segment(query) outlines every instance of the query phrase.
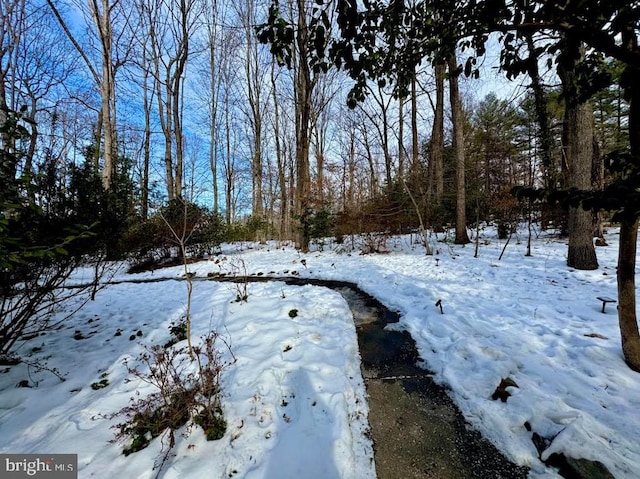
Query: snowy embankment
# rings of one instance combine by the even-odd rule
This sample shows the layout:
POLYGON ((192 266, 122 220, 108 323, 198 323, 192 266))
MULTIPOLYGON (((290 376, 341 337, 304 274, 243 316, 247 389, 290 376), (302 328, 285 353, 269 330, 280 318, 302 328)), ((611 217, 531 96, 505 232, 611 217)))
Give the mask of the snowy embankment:
MULTIPOLYGON (((224 439, 208 442, 197 425, 183 431, 186 437, 178 437, 172 456, 162 470, 161 478, 261 478, 265 477, 374 478, 370 440, 366 437, 367 415, 355 329, 348 307, 340 295, 320 288, 287 286, 281 283, 251 285, 248 303, 235 303, 237 292, 232 284, 201 282, 195 285, 192 308, 193 340, 215 329, 231 348, 218 341, 223 360, 229 363, 222 377, 224 415, 228 425, 224 439)), ((19 365, 0 375, 0 451, 10 453, 78 453, 79 478, 156 478, 153 468, 161 454, 162 442, 155 439, 148 448, 125 457, 122 444, 110 444, 115 432, 109 428, 124 419, 107 417, 130 403, 130 398, 144 397, 155 389, 128 374, 123 361, 135 366, 144 345, 165 344, 169 338, 169 326, 181 318, 185 304, 185 283, 173 281, 142 284, 121 284, 109 286, 57 331, 32 340, 23 349, 31 361, 48 359, 48 366, 67 376, 63 383, 50 373, 19 365), (94 391, 90 385, 105 379, 108 386, 94 391), (21 381, 28 381, 29 387, 15 387, 21 381)))
MULTIPOLYGON (((436 256, 429 257, 407 237, 391 239, 389 254, 377 255, 337 252, 344 247, 335 245, 329 251, 304 254, 272 244, 241 249, 226 246, 220 256, 188 267, 200 278, 212 273, 245 271, 249 274, 310 277, 351 281, 402 315, 398 326, 411 332, 427 368, 435 372, 436 380, 451 387, 451 395, 470 422, 515 462, 531 467, 531 478, 559 476, 541 464, 528 429, 555 440, 548 451, 602 461, 617 478, 640 478, 640 375, 628 369, 622 359, 614 304, 603 315, 597 296, 616 296, 617 235, 611 230, 608 247, 598 248, 599 270, 587 272, 566 268, 566 242, 542 236, 533 242, 533 256, 525 257, 525 245, 512 242, 498 261, 504 243, 487 231, 478 258, 473 258, 473 248, 436 243, 436 256), (517 384, 506 403, 490 399, 502 378, 510 378, 517 384), (444 315, 433 304, 442 299, 444 315)), ((222 441, 207 443, 197 429, 179 443, 163 477, 194 477, 205 470, 210 477, 316 477, 367 478, 376 475, 369 462, 371 444, 365 436, 366 415, 355 333, 346 304, 338 294, 318 287, 290 287, 277 283, 248 285, 249 303, 231 303, 237 294, 232 284, 196 282, 193 322, 196 336, 214 328, 227 338, 238 361, 227 369, 223 379, 225 415, 230 425, 222 441), (296 476, 295 467, 305 468, 303 476, 296 476), (291 309, 297 309, 300 315, 290 318, 291 309)), ((33 357, 50 357, 49 365, 69 374, 64 384, 43 372, 29 378, 40 382, 38 388, 13 388, 29 372, 22 366, 0 376, 0 450, 4 452, 78 452, 81 477, 120 475, 131 477, 154 477, 150 469, 161 445, 157 444, 126 458, 120 454, 122 445, 108 444, 110 421, 100 417, 123 407, 139 385, 129 381, 121 360, 138 356, 142 343, 166 342, 170 322, 177 320, 185 309, 185 285, 172 280, 162 283, 113 285, 106 288, 62 330, 29 342, 28 348, 43 346, 33 357), (110 386, 94 392, 88 385, 107 371, 110 386), (73 341, 74 330, 81 330, 88 339, 73 341), (144 336, 128 341, 139 327, 144 336), (123 337, 112 337, 117 327, 124 331, 123 337)), ((117 279, 179 278, 184 270, 179 267, 134 275, 118 274, 117 279)))

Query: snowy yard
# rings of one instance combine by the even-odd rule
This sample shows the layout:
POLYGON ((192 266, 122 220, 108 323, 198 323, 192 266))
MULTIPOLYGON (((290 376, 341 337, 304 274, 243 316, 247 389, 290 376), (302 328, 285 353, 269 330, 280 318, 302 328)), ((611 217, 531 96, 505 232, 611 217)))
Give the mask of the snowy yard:
MULTIPOLYGON (((463 247, 434 242, 438 254, 429 258, 408 236, 390 239, 388 255, 361 255, 344 251, 338 244, 303 256, 292 248, 264 245, 225 246, 220 256, 189 266, 199 279, 211 273, 247 271, 251 275, 307 277, 350 281, 402 315, 398 327, 411 332, 427 368, 435 372, 437 381, 451 387, 451 395, 469 421, 513 461, 531 468, 530 478, 560 477, 540 461, 527 427, 545 437, 555 437, 548 452, 558 451, 604 463, 617 478, 640 478, 640 374, 630 371, 622 360, 615 304, 603 314, 597 296, 616 297, 617 237, 613 228, 607 238, 610 246, 597 249, 600 269, 587 272, 566 268, 566 243, 544 235, 533 242, 533 257, 525 257, 525 245, 512 242, 498 261, 504 243, 486 230, 479 258, 473 258, 473 244, 463 247), (506 403, 490 399, 502 378, 510 378, 517 384, 506 403), (433 304, 442 299, 444 315, 433 304)), ((237 303, 235 284, 196 281, 192 306, 193 340, 214 329, 230 344, 231 352, 220 342, 223 360, 230 363, 223 375, 223 410, 229 427, 222 440, 208 442, 197 426, 178 440, 174 453, 160 473, 163 478, 373 478, 372 447, 367 435, 367 409, 355 331, 348 305, 339 294, 325 288, 288 286, 278 282, 248 285, 248 303, 237 303)), ((152 468, 162 446, 159 439, 140 452, 124 457, 122 443, 110 443, 117 420, 107 417, 127 405, 136 391, 146 394, 151 388, 128 375, 123 360, 135 361, 146 345, 166 343, 170 325, 184 313, 187 286, 178 280, 184 271, 178 267, 133 275, 118 272, 116 280, 171 278, 163 282, 109 285, 60 329, 27 342, 19 352, 59 370, 67 381, 23 365, 0 369, 0 451, 15 453, 78 453, 79 477, 155 478, 152 468), (106 379, 106 387, 95 391, 90 384, 106 379), (15 387, 24 380, 31 387, 15 387)), ((90 272, 79 271, 74 281, 89 281, 90 272)))

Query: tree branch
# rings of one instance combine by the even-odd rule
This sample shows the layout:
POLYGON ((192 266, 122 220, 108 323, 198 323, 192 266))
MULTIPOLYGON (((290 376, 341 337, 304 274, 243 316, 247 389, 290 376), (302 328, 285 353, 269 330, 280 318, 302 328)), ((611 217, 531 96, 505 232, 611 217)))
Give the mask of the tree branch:
POLYGON ((65 21, 62 17, 60 13, 51 0, 47 0, 47 3, 50 7, 54 15, 65 33, 75 48, 82 57, 95 81, 98 86, 101 82, 100 77, 85 52, 75 38, 68 27, 65 21))

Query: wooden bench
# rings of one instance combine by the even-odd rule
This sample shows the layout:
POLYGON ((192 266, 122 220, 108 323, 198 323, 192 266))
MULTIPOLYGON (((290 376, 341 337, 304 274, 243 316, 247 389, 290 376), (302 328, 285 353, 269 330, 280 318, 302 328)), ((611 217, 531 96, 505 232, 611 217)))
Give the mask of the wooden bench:
POLYGON ((614 303, 618 302, 614 299, 607 297, 603 297, 598 297, 596 298, 602 302, 602 313, 605 313, 605 308, 607 303, 614 303))

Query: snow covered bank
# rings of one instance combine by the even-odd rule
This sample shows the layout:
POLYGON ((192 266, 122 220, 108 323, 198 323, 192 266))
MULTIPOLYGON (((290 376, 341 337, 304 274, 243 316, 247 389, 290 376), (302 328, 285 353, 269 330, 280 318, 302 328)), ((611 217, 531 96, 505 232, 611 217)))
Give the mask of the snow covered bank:
MULTIPOLYGON (((402 315, 398 326, 411 332, 427 368, 436 372, 436 380, 451 387, 451 394, 469 421, 515 462, 531 467, 531 478, 559 477, 539 460, 531 438, 532 432, 554 439, 550 450, 603 462, 617 478, 640 478, 640 377, 623 363, 615 306, 603 314, 597 296, 616 296, 617 235, 612 229, 607 247, 597 249, 600 269, 587 272, 566 268, 566 243, 543 235, 533 243, 533 257, 525 257, 525 245, 512 242, 498 261, 504 243, 486 231, 479 258, 473 258, 473 247, 436 243, 437 255, 429 257, 407 237, 392 239, 389 254, 375 255, 330 251, 302 254, 289 247, 272 244, 241 249, 226 245, 221 256, 189 266, 198 277, 247 269, 248 274, 287 275, 351 281, 402 315), (509 377, 517 384, 506 403, 490 399, 501 379, 509 377), (444 315, 434 304, 442 299, 444 315)), ((366 458, 371 448, 364 435, 366 413, 353 326, 345 302, 336 294, 319 287, 289 287, 279 284, 250 284, 248 304, 231 303, 236 295, 233 285, 198 282, 194 299, 196 335, 214 327, 227 334, 239 362, 227 371, 225 405, 230 433, 219 443, 206 443, 196 430, 176 448, 177 455, 164 477, 186 477, 205 470, 217 477, 273 477, 284 456, 291 460, 293 447, 305 465, 319 456, 332 458, 315 465, 322 474, 314 476, 309 466, 304 477, 372 477, 374 473, 366 458), (299 315, 290 319, 289 310, 297 308, 299 315)), ((28 378, 26 370, 17 368, 0 375, 0 450, 10 452, 78 452, 84 472, 99 477, 125 470, 130 477, 153 477, 149 471, 159 445, 124 459, 118 446, 105 444, 111 438, 107 421, 95 418, 124 406, 137 385, 126 383, 122 358, 136 356, 141 348, 127 336, 139 327, 145 333, 141 341, 160 342, 166 340, 168 324, 184 311, 185 284, 170 281, 150 284, 109 286, 62 331, 34 341, 45 342, 41 355, 51 356, 51 364, 70 374, 64 384, 41 372, 37 389, 13 388, 19 380, 28 378), (87 386, 107 370, 111 387, 95 392, 87 386), (94 335, 83 341, 72 340, 74 330, 79 328, 94 335), (115 328, 124 329, 123 338, 112 338, 115 328)), ((118 279, 179 278, 184 271, 178 267, 134 275, 118 274, 118 279)), ((76 281, 90 279, 90 273, 77 272, 76 281)))

